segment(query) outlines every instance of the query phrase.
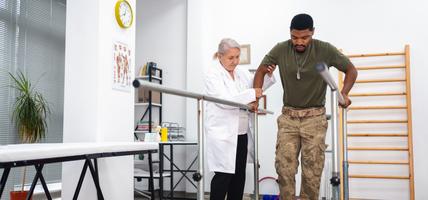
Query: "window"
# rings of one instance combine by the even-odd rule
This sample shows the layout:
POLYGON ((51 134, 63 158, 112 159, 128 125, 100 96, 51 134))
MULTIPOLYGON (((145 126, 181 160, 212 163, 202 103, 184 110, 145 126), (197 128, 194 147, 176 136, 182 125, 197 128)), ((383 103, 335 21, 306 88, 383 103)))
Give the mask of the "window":
MULTIPOLYGON (((63 122, 64 72, 65 48, 65 30, 66 4, 65 0, 0 0, 0 7, 0 114, 0 145, 16 143, 19 143, 14 125, 11 120, 11 116, 12 108, 15 96, 15 91, 8 86, 12 83, 8 75, 8 72, 16 73, 18 69, 26 73, 35 85, 37 89, 45 96, 50 105, 51 113, 48 123, 48 131, 45 139, 41 142, 62 142, 63 122)), ((44 169, 44 174, 47 182, 58 182, 61 178, 61 164, 55 165, 47 165, 44 169)), ((13 185, 20 184, 22 174, 22 170, 16 169, 11 173, 4 193, 2 197, 8 199, 8 191, 12 190, 13 185)), ((34 174, 33 168, 29 167, 27 171, 27 183, 30 183, 34 174)))

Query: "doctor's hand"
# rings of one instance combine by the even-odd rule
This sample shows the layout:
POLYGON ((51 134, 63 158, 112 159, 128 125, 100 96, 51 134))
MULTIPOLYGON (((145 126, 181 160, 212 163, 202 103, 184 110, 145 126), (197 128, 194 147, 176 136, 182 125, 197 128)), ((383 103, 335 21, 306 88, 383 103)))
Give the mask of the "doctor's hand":
POLYGON ((252 111, 254 112, 258 110, 258 100, 253 102, 252 102, 249 104, 247 105, 251 107, 251 111, 252 111))
POLYGON ((268 65, 267 68, 267 73, 269 77, 272 77, 273 73, 276 68, 276 65, 275 65, 271 64, 273 65, 268 65))
POLYGON ((255 92, 255 97, 256 99, 260 98, 263 94, 263 90, 260 88, 254 88, 255 92))

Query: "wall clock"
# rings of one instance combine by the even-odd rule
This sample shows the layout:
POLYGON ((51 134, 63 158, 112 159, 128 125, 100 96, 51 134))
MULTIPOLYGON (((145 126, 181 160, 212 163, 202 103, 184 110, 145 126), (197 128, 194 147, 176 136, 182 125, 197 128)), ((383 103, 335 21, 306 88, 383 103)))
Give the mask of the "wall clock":
POLYGON ((115 6, 115 14, 116 20, 120 27, 124 28, 128 28, 132 25, 133 19, 133 11, 131 6, 128 1, 124 0, 118 0, 115 6))

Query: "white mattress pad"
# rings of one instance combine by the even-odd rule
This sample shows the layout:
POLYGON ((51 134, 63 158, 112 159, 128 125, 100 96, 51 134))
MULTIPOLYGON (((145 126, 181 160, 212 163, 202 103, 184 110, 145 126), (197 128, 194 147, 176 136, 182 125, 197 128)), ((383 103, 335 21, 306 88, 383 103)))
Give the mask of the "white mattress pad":
POLYGON ((154 142, 95 142, 93 143, 46 143, 24 144, 0 145, 0 163, 14 162, 17 161, 32 160, 52 158, 56 158, 82 155, 102 153, 123 152, 140 151, 149 150, 158 150, 158 143, 154 142))

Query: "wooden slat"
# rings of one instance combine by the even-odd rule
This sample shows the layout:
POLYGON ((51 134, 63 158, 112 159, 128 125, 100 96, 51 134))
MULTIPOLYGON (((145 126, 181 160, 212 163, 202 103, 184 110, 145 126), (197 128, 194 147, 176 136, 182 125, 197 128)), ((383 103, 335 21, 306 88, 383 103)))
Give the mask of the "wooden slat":
POLYGON ((352 58, 370 57, 385 56, 394 56, 405 55, 405 53, 403 52, 392 52, 390 53, 380 53, 364 54, 359 54, 347 55, 347 57, 352 58))
POLYGON ((409 121, 407 125, 408 137, 409 157, 408 155, 409 161, 409 166, 410 182, 409 180, 410 199, 413 200, 415 199, 414 194, 414 174, 413 157, 412 126, 411 96, 410 73, 410 49, 409 45, 405 45, 405 54, 406 76, 406 90, 407 96, 406 94, 407 110, 407 118, 409 121))
POLYGON ((373 160, 349 160, 348 163, 351 164, 378 164, 382 165, 383 164, 388 165, 386 164, 397 165, 405 165, 410 163, 407 161, 381 161, 377 160, 379 161, 373 160))
POLYGON ((375 109, 373 110, 386 109, 407 109, 407 106, 352 106, 347 109, 349 110, 370 110, 375 109))
POLYGON ((384 175, 349 175, 349 178, 360 178, 377 179, 409 179, 409 176, 400 176, 384 175))
MULTIPOLYGON (((403 52, 384 53, 364 54, 347 55, 351 58, 360 58, 380 56, 404 56, 405 61, 404 65, 398 65, 366 66, 356 66, 357 70, 373 70, 396 69, 405 69, 405 79, 368 80, 360 80, 356 83, 405 82, 406 84, 406 89, 402 92, 385 92, 363 93, 357 93, 349 94, 350 97, 361 97, 384 96, 406 96, 406 106, 355 106, 349 110, 382 109, 407 109, 407 120, 351 120, 347 123, 407 123, 407 133, 348 133, 348 137, 407 137, 408 147, 349 147, 348 150, 363 151, 408 151, 408 161, 404 160, 400 161, 387 161, 371 160, 349 161, 350 164, 381 164, 404 165, 409 165, 409 176, 382 175, 356 174, 350 175, 350 178, 386 179, 409 179, 409 186, 410 200, 415 200, 414 191, 414 172, 413 153, 412 130, 412 122, 410 80, 410 49, 409 45, 405 45, 405 51, 403 52)), ((343 78, 338 80, 343 81, 343 78)))
POLYGON ((409 134, 403 133, 348 133, 347 137, 407 137, 408 135, 409 134))
POLYGON ((395 82, 403 82, 407 80, 405 79, 370 79, 366 80, 358 80, 354 83, 380 83, 395 82))
POLYGON ((406 95, 406 93, 404 92, 385 92, 381 93, 350 93, 349 96, 352 97, 356 97, 360 96, 358 97, 365 96, 395 96, 406 95))
POLYGON ((407 120, 348 120, 347 122, 348 124, 363 123, 407 123, 407 120))
POLYGON ((348 150, 357 151, 406 151, 409 149, 406 147, 348 147, 348 150))
POLYGON ((373 70, 388 69, 396 69, 405 68, 405 65, 395 65, 393 66, 359 66, 355 68, 358 70, 373 70))

